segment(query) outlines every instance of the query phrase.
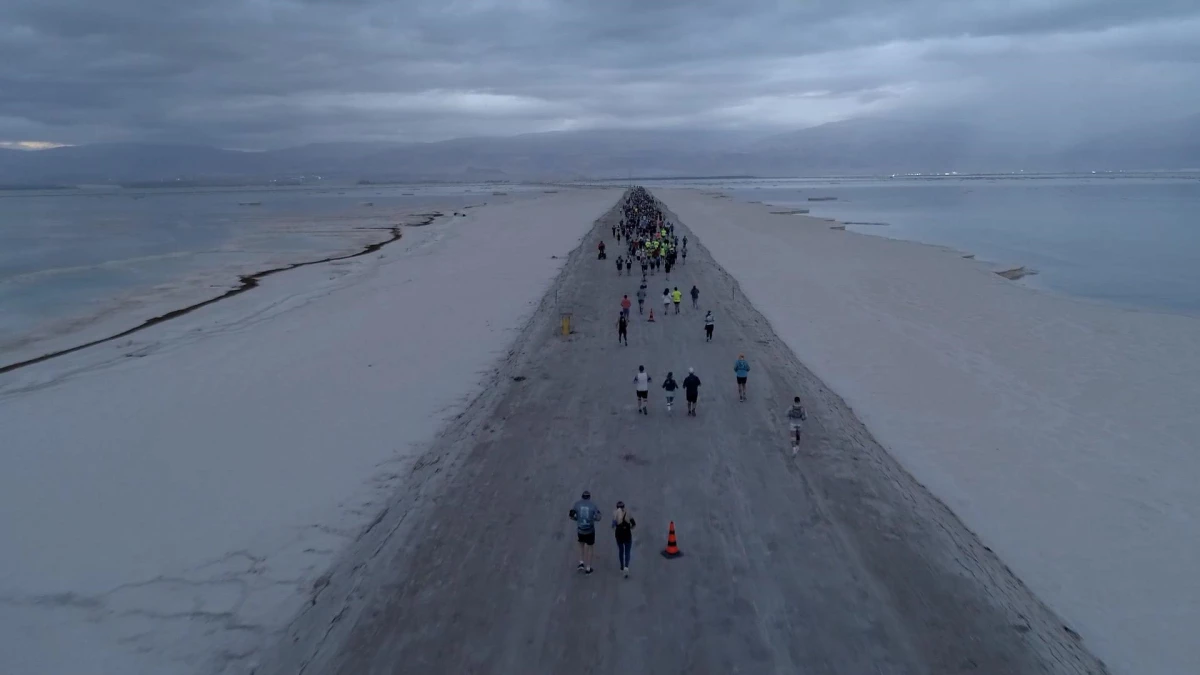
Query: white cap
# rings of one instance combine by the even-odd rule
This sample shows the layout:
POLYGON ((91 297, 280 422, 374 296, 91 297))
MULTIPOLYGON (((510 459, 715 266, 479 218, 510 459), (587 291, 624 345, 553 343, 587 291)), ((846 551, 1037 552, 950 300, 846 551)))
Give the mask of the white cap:
POLYGON ((694 373, 694 368, 690 367, 689 366, 688 372, 690 373, 694 373))

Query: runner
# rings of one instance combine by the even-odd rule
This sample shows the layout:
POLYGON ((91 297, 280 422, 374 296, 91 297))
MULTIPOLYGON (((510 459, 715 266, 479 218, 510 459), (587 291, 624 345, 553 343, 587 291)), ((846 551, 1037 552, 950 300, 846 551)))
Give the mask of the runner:
POLYGON ((619 317, 617 325, 618 331, 618 342, 628 346, 627 333, 628 320, 626 315, 623 310, 619 317))
POLYGON ((737 385, 739 396, 739 400, 743 402, 747 400, 746 391, 746 384, 750 367, 743 354, 739 354, 738 358, 734 365, 735 373, 737 381, 737 385))
POLYGON ((700 293, 697 286, 694 284, 690 291, 690 295, 692 300, 694 309, 698 309, 698 300, 700 293))
POLYGON ((671 297, 669 288, 664 288, 662 299, 663 309, 663 314, 666 315, 669 310, 671 302, 671 297))
POLYGON ((625 577, 629 578, 632 540, 632 529, 636 526, 636 522, 629 513, 622 501, 618 501, 613 517, 612 524, 618 549, 620 567, 625 577))
POLYGON ((635 376, 634 380, 638 406, 638 412, 643 414, 648 415, 648 389, 651 378, 645 371, 644 366, 639 365, 638 372, 635 376))
POLYGON ((682 259, 683 263, 686 263, 687 254, 687 250, 686 245, 682 250, 682 259))
POLYGON ((647 295, 647 287, 645 283, 642 283, 636 293, 636 296, 639 308, 639 315, 643 314, 644 303, 647 295))
POLYGON ((673 378, 673 373, 669 371, 661 387, 665 390, 666 405, 667 411, 670 412, 672 408, 676 390, 679 388, 677 383, 673 378))
POLYGON ((680 314, 680 307, 682 298, 682 294, 678 287, 675 287, 672 293, 672 301, 674 305, 676 315, 680 314))
POLYGON ((631 302, 628 297, 628 295, 624 295, 622 300, 620 304, 621 308, 621 314, 624 316, 628 316, 631 306, 631 302))
POLYGON ((802 427, 802 422, 807 420, 807 416, 805 408, 801 404, 800 396, 795 396, 793 402, 793 404, 786 414, 789 422, 789 436, 792 441, 792 452, 794 456, 798 452, 802 427))
POLYGON ((605 246, 604 242, 600 240, 598 247, 598 259, 606 259, 605 246))
POLYGON ((600 521, 601 513, 591 500, 590 492, 585 490, 582 494, 569 513, 569 517, 576 522, 580 556, 577 568, 586 574, 592 574, 593 570, 591 566, 595 541, 595 523, 600 521))
POLYGON ((696 416, 697 403, 698 397, 698 389, 701 384, 700 380, 694 373, 694 369, 689 367, 688 371, 689 373, 683 382, 683 386, 685 390, 685 396, 687 403, 687 416, 696 416))
POLYGON ((618 272, 618 276, 620 276, 624 269, 624 261, 623 257, 619 256, 616 260, 616 265, 618 272))
POLYGON ((711 310, 708 310, 705 317, 704 321, 706 337, 706 342, 711 342, 713 334, 714 324, 714 318, 711 310))

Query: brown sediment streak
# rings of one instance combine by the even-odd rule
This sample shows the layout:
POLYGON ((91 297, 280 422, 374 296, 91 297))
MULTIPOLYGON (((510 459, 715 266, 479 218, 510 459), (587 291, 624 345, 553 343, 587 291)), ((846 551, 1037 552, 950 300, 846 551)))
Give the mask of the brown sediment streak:
MULTIPOLYGON (((385 246, 402 238, 402 224, 388 228, 392 234, 388 239, 367 245, 363 249, 350 254, 296 263, 260 271, 239 277, 240 284, 220 295, 146 320, 137 326, 115 334, 65 349, 49 353, 22 361, 0 366, 0 375, 129 336, 152 327, 183 316, 226 299, 242 294, 257 287, 262 279, 283 272, 314 265, 347 260, 377 252, 385 246)), ((443 215, 439 212, 421 214, 424 220, 408 224, 408 226, 422 226, 431 224, 435 219, 443 215)))

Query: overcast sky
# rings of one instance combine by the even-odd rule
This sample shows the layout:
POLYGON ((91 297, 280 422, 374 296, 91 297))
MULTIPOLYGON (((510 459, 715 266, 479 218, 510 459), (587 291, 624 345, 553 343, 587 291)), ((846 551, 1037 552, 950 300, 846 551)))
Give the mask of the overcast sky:
POLYGON ((434 140, 458 136, 599 127, 795 128, 862 115, 943 116, 974 120, 996 131, 1059 138, 1200 112, 1200 0, 428 0, 0 0, 0 142, 78 143, 126 140, 188 141, 238 148, 262 148, 329 140, 434 140))

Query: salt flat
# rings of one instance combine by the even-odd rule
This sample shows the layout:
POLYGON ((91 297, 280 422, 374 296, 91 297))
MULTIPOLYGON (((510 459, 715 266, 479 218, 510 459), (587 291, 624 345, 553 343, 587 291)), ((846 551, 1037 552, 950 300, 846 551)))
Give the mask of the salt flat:
POLYGON ((496 203, 405 231, 403 238, 377 254, 272 276, 258 289, 121 340, 0 376, 0 422, 5 470, 0 473, 0 537, 7 545, 0 562, 0 662, 5 673, 178 673, 247 672, 259 652, 304 603, 328 566, 379 510, 422 447, 470 400, 534 309, 570 250, 617 197, 618 191, 564 190, 557 194, 496 203))
POLYGON ((768 207, 692 191, 656 190, 729 272, 797 356, 844 399, 891 454, 959 516, 1118 673, 1164 675, 1195 672, 1200 659, 1200 588, 1194 573, 1200 554, 1200 452, 1200 319, 1117 308, 1031 291, 991 273, 988 267, 946 249, 833 230, 830 222, 793 215, 772 215, 768 207))

